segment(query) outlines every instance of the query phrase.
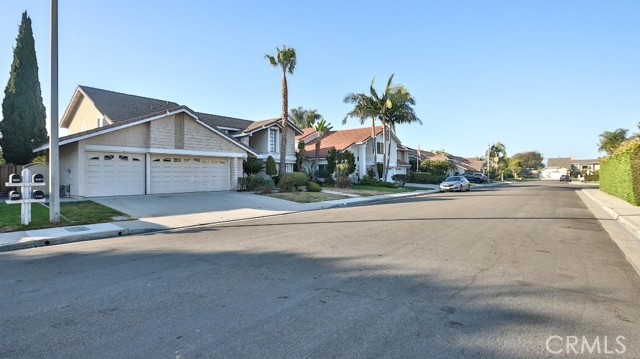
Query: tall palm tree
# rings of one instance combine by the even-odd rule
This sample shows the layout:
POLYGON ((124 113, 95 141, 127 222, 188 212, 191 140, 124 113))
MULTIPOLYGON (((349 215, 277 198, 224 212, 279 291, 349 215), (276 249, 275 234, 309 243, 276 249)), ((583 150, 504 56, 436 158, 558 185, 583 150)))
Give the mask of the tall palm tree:
POLYGON ((375 122, 379 112, 377 105, 372 98, 363 93, 351 93, 346 95, 343 101, 346 103, 353 104, 354 108, 346 115, 341 124, 345 124, 348 118, 355 117, 359 119, 361 124, 363 124, 369 119, 371 119, 371 137, 373 141, 373 155, 374 161, 373 170, 376 180, 379 176, 377 168, 377 148, 375 138, 376 140, 376 131, 375 122))
POLYGON ((321 144, 321 140, 331 131, 332 127, 323 117, 313 123, 313 127, 317 135, 315 145, 315 160, 314 169, 315 176, 317 179, 318 175, 318 165, 319 155, 321 144))
POLYGON ((295 124, 298 128, 302 129, 307 128, 311 128, 314 122, 323 117, 316 109, 305 109, 302 107, 298 107, 296 108, 292 108, 289 113, 289 117, 295 124))
MULTIPOLYGON (((498 168, 498 163, 505 160, 507 156, 506 151, 506 146, 500 142, 496 142, 496 143, 490 146, 488 155, 490 161, 490 165, 488 170, 490 174, 491 168, 492 167, 498 168)), ((503 174, 501 178, 503 181, 503 174)))
POLYGON ((599 144, 598 142, 600 152, 605 152, 610 156, 627 138, 627 134, 628 130, 619 128, 612 132, 610 131, 605 131, 599 135, 600 139, 599 144))
MULTIPOLYGON (((388 109, 385 114, 386 119, 385 119, 388 129, 389 136, 386 137, 388 142, 385 146, 388 154, 391 150, 391 134, 395 132, 396 125, 418 122, 422 125, 422 121, 417 116, 412 106, 415 106, 415 100, 403 85, 398 85, 393 87, 392 88, 392 92, 388 95, 391 102, 391 108, 388 109)), ((383 177, 386 179, 389 167, 390 155, 386 157, 383 177)))
POLYGON ((265 53, 265 57, 269 62, 272 67, 280 67, 282 71, 282 127, 280 145, 280 151, 279 174, 286 173, 287 132, 288 126, 288 90, 286 73, 293 74, 296 63, 296 53, 294 48, 288 48, 284 44, 282 49, 276 48, 276 55, 274 56, 265 53))

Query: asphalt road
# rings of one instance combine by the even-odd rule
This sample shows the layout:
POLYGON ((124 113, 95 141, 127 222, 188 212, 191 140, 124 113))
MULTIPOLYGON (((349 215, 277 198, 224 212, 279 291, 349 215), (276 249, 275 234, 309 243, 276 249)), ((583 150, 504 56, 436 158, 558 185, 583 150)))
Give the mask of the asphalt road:
POLYGON ((374 205, 309 212, 223 225, 10 252, 0 254, 0 358, 451 358, 640 358, 640 278, 576 194, 574 184, 537 182, 458 193, 436 194, 374 205))

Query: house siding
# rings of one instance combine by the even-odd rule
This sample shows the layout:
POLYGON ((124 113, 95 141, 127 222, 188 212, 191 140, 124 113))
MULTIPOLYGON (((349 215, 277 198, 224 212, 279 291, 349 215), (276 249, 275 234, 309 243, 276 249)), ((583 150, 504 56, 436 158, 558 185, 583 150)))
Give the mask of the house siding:
POLYGON ((73 143, 60 147, 59 154, 60 161, 59 166, 59 173, 60 185, 66 186, 69 185, 72 196, 79 196, 79 182, 80 178, 84 173, 84 169, 80 170, 78 159, 79 143, 73 143))
POLYGON ((138 125, 111 132, 81 141, 82 144, 99 145, 119 146, 130 147, 145 147, 149 146, 148 138, 149 128, 149 124, 147 123, 138 125))
MULTIPOLYGON (((152 148, 174 149, 176 148, 175 137, 175 127, 176 117, 174 115, 149 122, 148 146, 152 148)), ((186 134, 187 130, 185 127, 184 131, 186 134)))
POLYGON ((68 134, 73 134, 88 130, 93 129, 98 127, 97 122, 98 118, 103 116, 89 99, 83 96, 77 108, 73 114, 73 119, 69 125, 68 130, 68 134))
POLYGON ((188 150, 222 152, 245 153, 245 150, 219 135, 205 128, 194 120, 185 116, 184 127, 184 149, 188 150))
POLYGON ((259 131, 252 134, 249 139, 250 147, 254 149, 258 153, 268 153, 268 131, 264 130, 263 131, 259 131))

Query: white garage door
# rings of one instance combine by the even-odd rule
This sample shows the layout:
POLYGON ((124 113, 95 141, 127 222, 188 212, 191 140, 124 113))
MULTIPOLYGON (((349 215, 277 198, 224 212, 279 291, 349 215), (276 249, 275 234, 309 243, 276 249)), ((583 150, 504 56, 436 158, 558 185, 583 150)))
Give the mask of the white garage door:
POLYGON ((86 152, 85 164, 86 188, 86 196, 140 195, 145 193, 145 167, 143 154, 117 153, 91 152, 86 152))
POLYGON ((184 156, 160 155, 152 155, 151 168, 151 193, 155 194, 160 193, 174 193, 191 192, 214 191, 224 191, 229 190, 229 165, 227 158, 184 156))

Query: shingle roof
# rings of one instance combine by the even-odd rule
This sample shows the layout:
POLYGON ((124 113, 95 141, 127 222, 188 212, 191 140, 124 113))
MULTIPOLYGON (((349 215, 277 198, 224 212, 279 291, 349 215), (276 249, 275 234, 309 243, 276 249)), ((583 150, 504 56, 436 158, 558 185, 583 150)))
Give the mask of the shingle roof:
POLYGON ((230 128, 234 129, 239 131, 247 127, 253 123, 253 121, 223 116, 204 113, 197 112, 196 114, 202 121, 211 126, 230 128))
POLYGON ((108 120, 114 123, 141 117, 153 113, 159 113, 163 111, 168 111, 181 106, 174 102, 132 95, 85 86, 79 86, 80 89, 87 94, 99 111, 108 118, 108 120))
MULTIPOLYGON (((364 128, 351 129, 345 130, 331 131, 326 136, 321 139, 320 146, 319 158, 326 158, 328 153, 331 148, 336 148, 336 150, 341 151, 346 149, 356 143, 360 143, 365 141, 371 137, 371 127, 366 127, 364 128)), ((315 148, 316 138, 306 143, 306 158, 315 158, 315 148)), ((376 126, 376 136, 382 132, 382 126, 376 126)), ((295 138, 297 142, 303 136, 299 136, 295 138)))
POLYGON ((568 157, 566 158, 548 158, 547 165, 547 167, 562 167, 568 169, 572 168, 571 167, 572 158, 568 157))

